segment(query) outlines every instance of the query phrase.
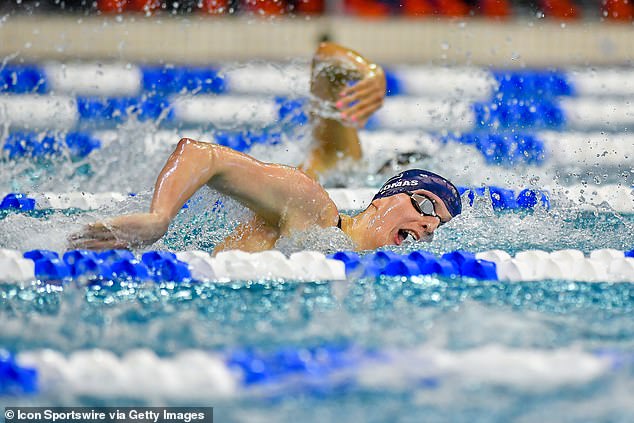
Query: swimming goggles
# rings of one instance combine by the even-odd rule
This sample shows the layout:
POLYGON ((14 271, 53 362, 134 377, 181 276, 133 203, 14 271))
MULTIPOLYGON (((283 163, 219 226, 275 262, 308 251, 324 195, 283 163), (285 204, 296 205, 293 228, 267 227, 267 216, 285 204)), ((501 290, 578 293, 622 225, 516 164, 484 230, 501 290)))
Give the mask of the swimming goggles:
POLYGON ((435 210, 435 200, 432 199, 422 194, 418 194, 410 192, 405 192, 409 196, 413 206, 419 214, 426 216, 437 217, 439 220, 439 227, 444 223, 440 217, 435 210))

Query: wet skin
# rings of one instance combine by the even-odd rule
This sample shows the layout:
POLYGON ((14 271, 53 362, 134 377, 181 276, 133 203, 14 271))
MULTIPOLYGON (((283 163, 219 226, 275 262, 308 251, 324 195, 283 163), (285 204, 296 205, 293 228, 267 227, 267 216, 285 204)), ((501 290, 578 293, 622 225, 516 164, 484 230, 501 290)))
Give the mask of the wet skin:
MULTIPOLYGON (((187 139, 182 139, 157 178, 154 194, 149 212, 120 216, 90 225, 68 238, 71 248, 101 249, 138 247, 152 244, 162 237, 185 202, 203 185, 207 185, 233 198, 255 212, 251 220, 238 226, 213 252, 237 248, 246 251, 259 251, 272 248, 280 237, 313 227, 331 227, 337 225, 339 214, 336 206, 322 186, 314 178, 318 173, 333 167, 340 156, 358 158, 360 151, 356 126, 343 125, 341 121, 312 116, 316 144, 302 170, 282 165, 261 162, 245 154, 218 145, 187 139)), ((340 72, 342 79, 331 83, 326 79, 315 79, 310 91, 318 98, 335 102, 345 121, 361 125, 381 106, 385 95, 385 77, 380 67, 369 62, 352 50, 328 42, 319 46, 312 66, 324 61, 345 62, 348 70, 352 64, 354 77, 362 79, 350 88, 345 84, 349 79, 345 72, 340 72)), ((342 229, 353 241, 359 250, 373 249, 388 245, 400 245, 408 235, 418 240, 430 240, 440 221, 438 217, 422 216, 417 212, 406 194, 400 194, 376 200, 364 211, 353 217, 342 215, 342 229)), ((416 191, 436 200, 436 212, 444 222, 450 220, 451 216, 440 199, 428 190, 416 191)))
POLYGON ((449 222, 452 217, 447 208, 440 198, 431 191, 423 190, 418 190, 414 193, 423 194, 435 201, 435 211, 438 217, 421 215, 414 207, 409 196, 404 193, 374 200, 368 208, 355 217, 344 217, 342 227, 357 243, 360 250, 374 249, 390 245, 401 245, 408 235, 418 241, 432 241, 435 230, 442 224, 449 222))

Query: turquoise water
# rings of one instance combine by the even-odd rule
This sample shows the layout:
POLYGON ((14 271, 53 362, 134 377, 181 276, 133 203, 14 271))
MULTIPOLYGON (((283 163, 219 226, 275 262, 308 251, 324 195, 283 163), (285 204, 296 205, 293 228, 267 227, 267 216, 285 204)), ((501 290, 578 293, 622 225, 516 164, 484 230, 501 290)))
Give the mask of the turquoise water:
MULTIPOLYGON (((238 282, 230 284, 170 285, 117 285, 99 290, 73 286, 63 288, 0 286, 0 313, 3 322, 0 343, 17 351, 50 348, 64 353, 96 347, 120 354, 135 348, 149 348, 164 357, 192 348, 224 353, 249 348, 264 354, 284 348, 311 348, 325 345, 396 353, 399 358, 378 372, 371 368, 363 371, 391 382, 376 386, 325 378, 288 389, 273 385, 246 386, 233 398, 209 398, 202 403, 215 405, 219 421, 245 421, 256 417, 278 421, 316 421, 338 417, 350 421, 421 421, 488 421, 531 421, 543 415, 550 421, 631 421, 634 411, 628 394, 633 386, 634 284, 591 284, 552 281, 516 284, 455 279, 385 277, 336 283, 238 282), (473 351, 490 345, 503 346, 516 351, 544 351, 547 356, 567 348, 594 353, 604 350, 620 357, 618 366, 584 383, 555 383, 531 382, 531 372, 520 368, 516 379, 504 382, 441 376, 430 381, 404 380, 395 385, 389 376, 405 370, 416 373, 426 364, 400 352, 432 347, 442 354, 473 351), (581 408, 569 408, 572 403, 582 404, 581 408)), ((7 404, 22 403, 82 405, 112 404, 112 399, 66 396, 61 392, 50 392, 41 396, 7 400, 7 404)), ((116 404, 152 404, 152 398, 139 393, 138 398, 117 399, 116 404)), ((483 353, 477 356, 483 365, 491 360, 483 353)), ((182 399, 167 404, 183 404, 182 399)))
MULTIPOLYGON (((214 405, 217 419, 223 422, 264 421, 287 422, 337 421, 364 422, 408 421, 521 422, 545 421, 634 422, 631 394, 634 390, 634 284, 561 281, 513 283, 427 277, 351 279, 339 282, 306 283, 264 280, 195 284, 145 284, 113 282, 87 288, 76 280, 61 286, 43 284, 0 284, 0 347, 17 354, 49 348, 65 355, 96 348, 122 356, 141 347, 153 351, 165 360, 191 349, 213 353, 224 363, 241 350, 265 358, 283 351, 333 350, 350 360, 347 367, 331 373, 304 372, 261 383, 240 382, 234 393, 189 399, 156 396, 141 389, 134 395, 78 395, 67 389, 42 389, 40 395, 0 398, 0 405, 214 405), (587 359, 602 367, 595 373, 582 365, 587 359)), ((63 252, 67 235, 82 225, 113 214, 146 210, 151 197, 150 190, 171 146, 158 144, 150 155, 136 139, 155 128, 137 123, 118 128, 117 139, 81 162, 60 161, 3 163, 0 169, 0 188, 5 191, 71 191, 139 193, 122 204, 95 210, 45 210, 23 213, 0 211, 0 247, 24 251, 42 247, 63 252)), ((634 215, 622 215, 603 207, 593 212, 569 207, 517 212, 494 212, 489 201, 482 198, 451 223, 438 230, 432 244, 408 243, 392 250, 401 253, 424 249, 438 254, 460 249, 475 252, 501 248, 511 254, 528 249, 556 250, 571 248, 587 252, 598 248, 634 249, 634 215)), ((623 182, 626 176, 580 163, 565 172, 545 166, 507 168, 488 166, 473 151, 451 144, 415 165, 458 176, 458 184, 502 183, 515 187, 585 183, 601 175, 596 183, 623 182)), ((151 249, 210 251, 249 212, 205 189, 175 219, 166 236, 151 249)), ((346 186, 379 186, 386 178, 361 167, 342 178, 346 186)), ((297 162, 302 149, 287 144, 256 153, 264 160, 297 162)), ((333 253, 341 246, 324 234, 316 233, 311 248, 333 253)))
MULTIPOLYGON (((577 283, 569 281, 548 281, 525 283, 492 282, 427 276, 406 278, 367 278, 336 282, 308 283, 266 280, 195 284, 112 283, 89 287, 72 282, 62 286, 42 284, 0 284, 0 345, 15 352, 51 349, 65 354, 97 348, 120 355, 144 347, 166 358, 190 349, 207 351, 227 358, 241 350, 265 356, 286 350, 337 349, 354 357, 345 377, 337 373, 319 376, 311 373, 263 383, 242 384, 233 395, 190 400, 161 398, 160 405, 213 405, 219 421, 402 421, 597 421, 624 422, 634 420, 634 407, 629 394, 634 387, 634 283, 577 283), (576 367, 581 354, 607 361, 602 373, 587 375, 576 367), (538 363, 548 369, 549 378, 534 374, 532 354, 539 354, 538 363), (460 355, 454 370, 439 373, 435 366, 460 355), (581 375, 578 380, 555 360, 563 353, 571 356, 563 362, 581 375), (504 348, 500 356, 492 355, 488 348, 504 348), (489 369, 506 369, 500 374, 489 376, 489 369), (374 362, 367 357, 390 357, 374 362)), ((438 254, 458 248, 478 251, 499 248, 512 252, 532 248, 552 250, 572 247, 586 251, 603 247, 624 248, 633 243, 634 216, 573 211, 494 212, 482 203, 454 224, 442 228, 433 244, 410 244, 395 250, 401 252, 425 248, 438 254)), ((199 215, 194 208, 183 211, 167 236, 166 247, 213 247, 214 240, 231 228, 222 209, 199 215)), ((92 405, 153 405, 158 400, 140 391, 135 397, 84 395, 44 390, 40 395, 3 399, 5 404, 92 405)), ((46 224, 92 216, 84 211, 45 211, 1 214, 0 223, 20 219, 46 224)))

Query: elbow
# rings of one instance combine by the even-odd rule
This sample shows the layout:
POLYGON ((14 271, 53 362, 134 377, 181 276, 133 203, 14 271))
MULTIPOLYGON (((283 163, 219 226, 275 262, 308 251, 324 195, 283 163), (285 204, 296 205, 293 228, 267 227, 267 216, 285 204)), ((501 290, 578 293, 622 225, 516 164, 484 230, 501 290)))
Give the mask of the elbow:
POLYGON ((207 142, 203 142, 188 138, 181 138, 178 143, 172 155, 178 157, 185 157, 198 163, 202 163, 213 162, 218 145, 207 142))
POLYGON ((201 143, 197 141, 189 138, 181 138, 178 143, 176 149, 176 151, 182 151, 190 149, 196 145, 201 143))
POLYGON ((181 138, 178 143, 172 155, 174 159, 187 164, 186 166, 198 176, 203 178, 207 181, 213 177, 219 170, 218 165, 223 162, 217 158, 221 153, 222 149, 219 145, 207 142, 199 141, 189 138, 181 138))

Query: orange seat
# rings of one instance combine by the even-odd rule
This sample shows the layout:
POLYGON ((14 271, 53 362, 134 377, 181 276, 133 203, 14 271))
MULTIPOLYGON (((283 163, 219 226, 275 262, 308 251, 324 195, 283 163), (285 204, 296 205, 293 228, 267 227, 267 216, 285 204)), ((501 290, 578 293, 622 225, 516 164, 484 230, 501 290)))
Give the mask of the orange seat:
POLYGON ((434 6, 430 2, 429 0, 404 0, 402 8, 402 13, 407 16, 425 16, 434 14, 435 10, 434 6))
POLYGON ((325 9, 324 0, 301 0, 297 2, 294 10, 298 13, 305 14, 311 14, 311 15, 324 13, 325 9))
POLYGON ((127 5, 127 0, 98 0, 97 5, 99 11, 106 13, 122 13, 125 9, 127 5))
POLYGON ((155 10, 159 9, 161 6, 161 0, 127 0, 126 11, 142 12, 146 13, 150 13, 155 10))
POLYGON ((222 15, 228 13, 229 5, 229 0, 203 0, 201 10, 203 12, 212 15, 222 15))
POLYGON ((364 17, 382 17, 390 15, 390 8, 386 4, 379 2, 375 0, 348 0, 346 4, 346 8, 349 13, 359 16, 364 17))
POLYGON ((503 18, 507 17, 511 15, 511 9, 508 0, 480 0, 479 3, 480 13, 483 15, 488 17, 503 18))
POLYGON ((541 3, 542 10, 544 13, 545 17, 560 19, 575 19, 580 18, 580 13, 578 9, 574 3, 570 0, 542 0, 541 3))
POLYGON ((602 16, 609 20, 624 21, 631 21, 634 17, 634 7, 631 1, 625 0, 602 0, 602 16))
POLYGON ((287 5, 285 0, 243 0, 244 8, 246 10, 259 15, 270 16, 275 16, 284 14, 286 11, 287 5))
POLYGON ((461 0, 435 0, 437 13, 444 16, 453 17, 458 17, 467 16, 470 11, 469 7, 461 0))

